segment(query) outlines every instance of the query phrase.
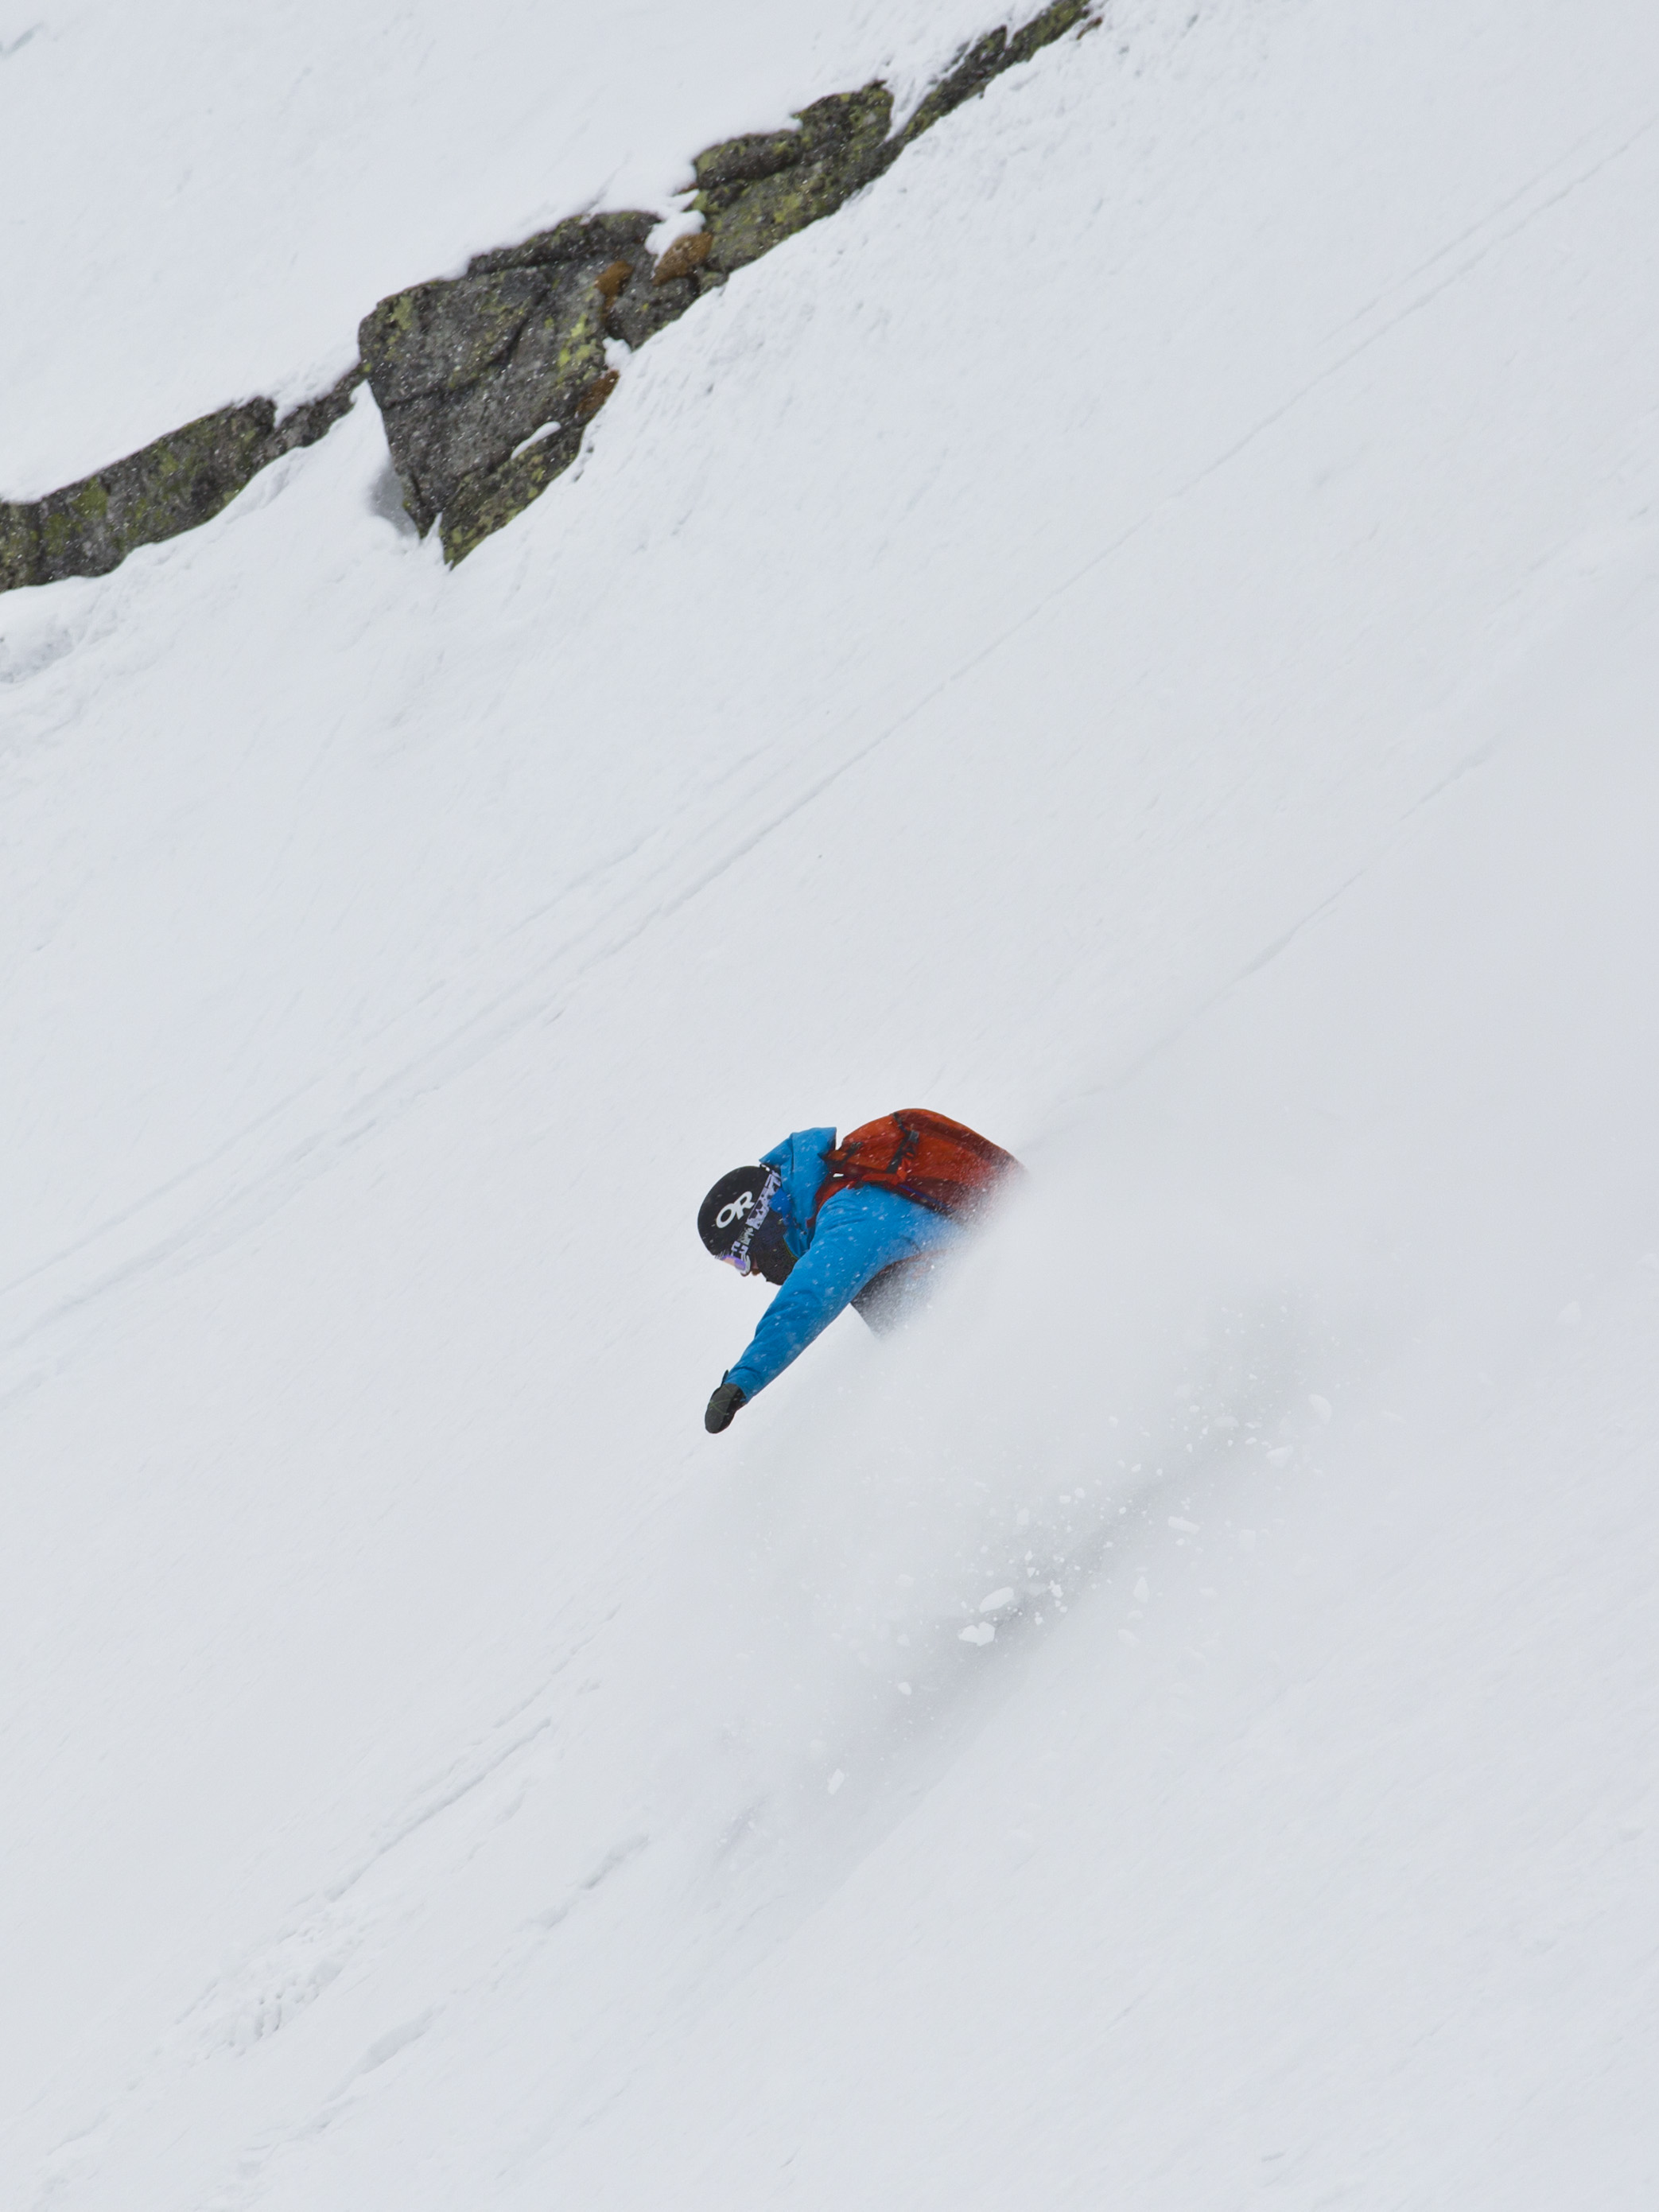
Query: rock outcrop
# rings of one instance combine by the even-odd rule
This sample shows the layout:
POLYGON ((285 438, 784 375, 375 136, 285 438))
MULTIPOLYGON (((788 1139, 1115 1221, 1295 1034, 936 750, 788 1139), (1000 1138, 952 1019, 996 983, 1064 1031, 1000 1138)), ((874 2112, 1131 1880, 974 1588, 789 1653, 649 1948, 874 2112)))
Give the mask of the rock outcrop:
POLYGON ((703 223, 653 262, 645 243, 659 218, 638 210, 575 216, 522 242, 475 256, 462 277, 428 282, 382 300, 360 325, 361 362, 334 388, 277 422, 270 399, 259 398, 204 416, 91 477, 33 502, 0 504, 0 589, 108 572, 137 547, 174 536, 210 519, 278 454, 315 441, 344 413, 365 375, 380 410, 406 509, 422 536, 437 524, 446 557, 453 564, 531 503, 576 457, 586 427, 617 381, 607 358, 607 338, 635 349, 733 273, 836 210, 889 168, 915 139, 1002 73, 1076 27, 1092 25, 1091 0, 1056 0, 1013 36, 1000 28, 977 42, 929 92, 902 130, 891 131, 892 95, 880 82, 812 102, 785 129, 727 140, 696 156, 691 208, 703 223))
POLYGON ((885 86, 875 82, 857 92, 830 96, 799 112, 795 130, 741 137, 705 150, 693 163, 698 191, 691 206, 702 216, 713 241, 708 265, 725 275, 753 262, 787 237, 836 210, 851 194, 882 173, 902 149, 901 142, 889 137, 893 101, 885 86))
POLYGON ((137 547, 170 538, 210 520, 260 471, 284 453, 314 443, 346 412, 363 372, 356 365, 331 390, 276 421, 275 404, 266 397, 222 410, 188 424, 91 476, 31 502, 0 502, 0 590, 108 573, 137 547))
POLYGON ((611 337, 635 349, 730 276, 840 206, 889 168, 915 139, 1009 68, 1089 19, 1089 0, 1057 0, 1013 37, 1000 28, 975 44, 930 92, 902 131, 891 132, 892 95, 881 82, 811 103, 785 129, 723 141, 695 157, 692 210, 704 224, 653 264, 644 247, 656 218, 639 211, 572 219, 520 245, 476 256, 462 278, 421 285, 382 301, 360 327, 360 344, 409 513, 422 535, 437 522, 446 556, 453 563, 534 500, 579 452, 584 424, 608 395, 604 341, 611 337))
POLYGON ((407 510, 422 535, 441 518, 444 551, 453 562, 530 502, 575 455, 584 427, 616 382, 605 355, 607 335, 639 345, 690 304, 708 280, 694 272, 659 284, 644 241, 658 218, 642 211, 572 219, 516 246, 476 256, 461 278, 425 283, 383 301, 360 325, 362 359, 382 416, 407 510))

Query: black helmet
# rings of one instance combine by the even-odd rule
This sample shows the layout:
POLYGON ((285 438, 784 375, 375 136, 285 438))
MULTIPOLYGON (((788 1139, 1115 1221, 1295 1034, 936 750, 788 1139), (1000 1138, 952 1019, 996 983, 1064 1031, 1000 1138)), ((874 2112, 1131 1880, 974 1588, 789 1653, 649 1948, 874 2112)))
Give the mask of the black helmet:
POLYGON ((772 1284, 781 1285, 795 1262, 784 1237, 782 1223, 771 1206, 780 1180, 775 1171, 757 1165, 733 1170, 720 1178, 709 1191, 699 1209, 697 1226, 702 1241, 712 1255, 736 1265, 741 1273, 756 1273, 772 1284))

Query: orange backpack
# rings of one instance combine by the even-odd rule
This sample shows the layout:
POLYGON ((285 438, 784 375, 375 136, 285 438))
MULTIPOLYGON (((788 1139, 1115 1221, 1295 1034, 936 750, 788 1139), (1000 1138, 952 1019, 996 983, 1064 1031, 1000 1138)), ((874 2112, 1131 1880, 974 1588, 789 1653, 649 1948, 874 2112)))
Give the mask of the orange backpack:
POLYGON ((964 1126, 927 1109, 902 1109, 853 1130, 825 1158, 831 1175, 818 1193, 813 1216, 841 1189, 870 1187, 889 1189, 936 1212, 962 1219, 973 1219, 985 1209, 1000 1184, 1025 1171, 1012 1156, 964 1126))

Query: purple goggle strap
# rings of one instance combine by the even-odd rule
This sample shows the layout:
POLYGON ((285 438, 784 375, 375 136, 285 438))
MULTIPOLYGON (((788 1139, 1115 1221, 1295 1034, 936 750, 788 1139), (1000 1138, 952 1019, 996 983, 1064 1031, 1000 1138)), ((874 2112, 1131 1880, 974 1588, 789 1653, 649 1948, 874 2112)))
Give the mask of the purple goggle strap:
POLYGON ((731 1252, 721 1256, 742 1275, 746 1276, 750 1271, 750 1249, 753 1238, 770 1209, 772 1198, 781 1185, 781 1176, 776 1170, 769 1172, 759 1199, 747 1217, 741 1234, 731 1252))

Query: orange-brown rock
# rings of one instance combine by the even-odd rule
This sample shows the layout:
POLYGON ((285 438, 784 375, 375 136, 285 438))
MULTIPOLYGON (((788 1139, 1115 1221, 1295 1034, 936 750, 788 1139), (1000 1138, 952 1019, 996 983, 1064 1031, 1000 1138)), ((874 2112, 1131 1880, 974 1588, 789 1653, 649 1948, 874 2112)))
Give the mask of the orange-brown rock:
POLYGON ((684 234, 672 243, 658 261, 653 270, 653 283, 660 284, 690 275, 708 256, 713 242, 711 234, 704 231, 684 234))
POLYGON ((619 373, 614 369, 608 369, 591 382, 581 394, 577 403, 577 414, 583 419, 589 419, 599 410, 617 386, 619 373))

